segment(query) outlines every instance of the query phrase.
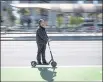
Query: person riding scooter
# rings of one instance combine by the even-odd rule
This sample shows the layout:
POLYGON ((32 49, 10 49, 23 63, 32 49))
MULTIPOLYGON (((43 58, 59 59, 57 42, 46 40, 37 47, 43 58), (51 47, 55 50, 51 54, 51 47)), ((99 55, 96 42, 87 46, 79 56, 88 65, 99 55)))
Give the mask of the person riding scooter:
POLYGON ((45 55, 46 45, 49 39, 46 32, 45 28, 47 24, 45 20, 41 19, 39 21, 39 28, 37 29, 36 36, 36 41, 38 48, 37 56, 37 60, 38 64, 48 64, 45 58, 45 55), (42 61, 41 63, 41 59, 42 57, 42 61))

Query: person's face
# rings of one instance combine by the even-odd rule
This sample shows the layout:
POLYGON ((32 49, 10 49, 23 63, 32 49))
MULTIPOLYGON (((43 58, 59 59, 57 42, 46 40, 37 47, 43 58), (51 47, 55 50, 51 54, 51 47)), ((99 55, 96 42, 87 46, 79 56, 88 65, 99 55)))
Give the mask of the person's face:
POLYGON ((43 20, 42 20, 40 24, 42 27, 46 27, 47 26, 47 22, 43 20))

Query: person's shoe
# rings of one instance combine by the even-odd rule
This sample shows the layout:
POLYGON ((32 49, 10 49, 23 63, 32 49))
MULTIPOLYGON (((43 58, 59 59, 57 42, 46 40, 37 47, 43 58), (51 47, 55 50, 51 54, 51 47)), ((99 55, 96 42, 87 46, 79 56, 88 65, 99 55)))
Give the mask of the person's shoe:
POLYGON ((43 63, 39 62, 37 63, 40 65, 43 63))
POLYGON ((44 65, 48 65, 48 63, 47 62, 43 62, 44 65))

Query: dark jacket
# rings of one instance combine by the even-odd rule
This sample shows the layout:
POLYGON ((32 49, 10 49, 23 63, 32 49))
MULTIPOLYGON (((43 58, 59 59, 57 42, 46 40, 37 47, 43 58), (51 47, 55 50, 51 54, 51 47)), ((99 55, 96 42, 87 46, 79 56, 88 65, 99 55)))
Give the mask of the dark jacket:
POLYGON ((37 31, 36 34, 36 40, 37 44, 47 44, 48 38, 47 34, 45 30, 46 29, 40 26, 37 31))

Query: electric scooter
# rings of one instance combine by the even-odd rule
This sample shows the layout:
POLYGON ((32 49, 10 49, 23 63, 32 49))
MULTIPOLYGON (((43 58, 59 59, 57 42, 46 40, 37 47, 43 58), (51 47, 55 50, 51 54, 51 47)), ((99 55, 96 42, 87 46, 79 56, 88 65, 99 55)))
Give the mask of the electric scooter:
MULTIPOLYGON (((49 42, 48 40, 48 46, 50 51, 51 57, 51 59, 47 65, 51 64, 52 67, 56 67, 57 65, 58 64, 54 61, 52 53, 49 42)), ((31 61, 31 65, 32 67, 36 67, 36 65, 45 65, 43 64, 37 64, 37 62, 35 61, 31 61)))

